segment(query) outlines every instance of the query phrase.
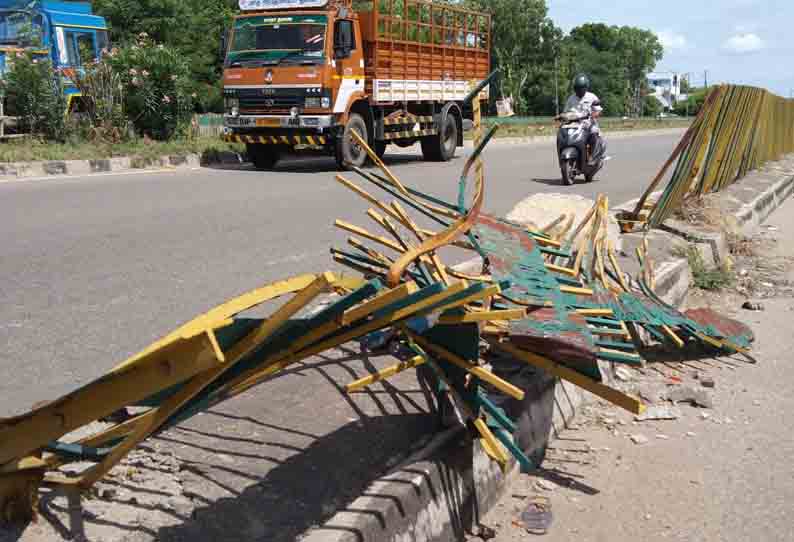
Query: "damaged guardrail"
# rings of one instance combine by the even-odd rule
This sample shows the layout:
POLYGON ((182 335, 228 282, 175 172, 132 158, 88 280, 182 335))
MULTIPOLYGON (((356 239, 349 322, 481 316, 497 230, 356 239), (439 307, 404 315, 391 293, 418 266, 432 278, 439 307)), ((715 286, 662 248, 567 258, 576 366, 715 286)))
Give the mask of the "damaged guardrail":
POLYGON ((794 151, 794 100, 779 97, 763 89, 745 86, 724 85, 712 88, 697 117, 638 203, 633 213, 626 213, 618 217, 625 232, 644 227, 657 227, 681 207, 685 198, 720 191, 753 170, 794 151), (652 194, 660 185, 675 162, 675 166, 670 181, 656 202, 648 202, 652 194))
POLYGON ((366 215, 383 232, 377 233, 338 219, 336 226, 350 233, 349 249, 332 249, 334 260, 361 273, 363 277, 346 278, 330 272, 295 277, 264 286, 229 301, 177 329, 94 382, 14 418, 0 419, 0 521, 28 520, 34 516, 40 487, 56 487, 75 496, 90 488, 143 440, 256 386, 294 364, 348 343, 379 334, 391 342, 399 363, 348 385, 351 393, 406 370, 429 366, 437 385, 437 403, 452 406, 480 442, 487 454, 506 469, 510 454, 527 470, 535 466, 512 437, 517 426, 493 400, 499 393, 521 400, 526 392, 490 370, 506 358, 532 365, 638 415, 645 408, 641 400, 606 385, 599 361, 640 366, 642 337, 678 348, 694 343, 719 353, 749 353, 750 330, 707 309, 683 314, 659 300, 653 292, 653 272, 644 246, 636 251, 642 266, 637 291, 620 268, 607 238, 608 202, 603 196, 577 226, 572 216, 551 217, 547 228, 532 230, 482 212, 486 182, 481 155, 496 128, 480 137, 479 112, 475 105, 475 149, 460 175, 458 200, 453 203, 404 185, 359 137, 358 141, 381 172, 352 169, 363 181, 393 198, 389 203, 341 175, 336 180, 372 205, 366 215), (464 274, 443 263, 438 250, 452 244, 482 258, 482 273, 464 274), (91 425, 129 407, 138 407, 131 417, 91 432, 91 425), (338 296, 317 311, 309 311, 311 303, 330 292, 338 296), (244 317, 250 309, 270 304, 267 318, 244 317), (435 230, 421 227, 419 220, 434 222, 435 230), (555 236, 548 233, 561 223, 565 225, 555 236), (90 434, 74 439, 75 430, 90 434))

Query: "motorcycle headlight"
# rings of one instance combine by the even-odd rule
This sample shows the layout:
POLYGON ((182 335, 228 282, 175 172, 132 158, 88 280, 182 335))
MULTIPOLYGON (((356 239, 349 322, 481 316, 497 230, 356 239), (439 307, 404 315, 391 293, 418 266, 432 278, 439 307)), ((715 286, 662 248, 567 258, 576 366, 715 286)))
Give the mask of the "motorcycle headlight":
POLYGON ((232 98, 228 97, 224 99, 225 105, 225 110, 228 115, 235 116, 239 116, 239 98, 232 98))

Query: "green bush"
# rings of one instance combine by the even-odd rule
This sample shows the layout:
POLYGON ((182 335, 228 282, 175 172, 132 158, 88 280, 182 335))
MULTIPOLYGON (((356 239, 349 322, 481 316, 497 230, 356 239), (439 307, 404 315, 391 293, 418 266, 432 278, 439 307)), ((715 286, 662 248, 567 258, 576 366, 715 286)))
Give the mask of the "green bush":
POLYGON ((2 85, 8 103, 7 114, 19 117, 20 131, 41 136, 49 140, 64 141, 67 137, 66 111, 67 103, 63 91, 62 77, 56 73, 48 59, 26 52, 22 54, 8 53, 7 60, 8 67, 2 85))
POLYGON ((644 116, 649 117, 655 117, 662 113, 663 109, 662 105, 656 97, 652 95, 644 97, 644 116))
POLYGON ((112 51, 107 55, 108 61, 115 71, 120 77, 125 89, 124 105, 129 119, 139 133, 160 140, 169 139, 188 126, 196 96, 192 86, 189 67, 178 50, 161 44, 157 44, 144 33, 138 36, 137 42, 112 51))
POLYGON ((86 66, 81 70, 74 73, 73 80, 81 94, 90 129, 88 136, 93 141, 99 140, 114 143, 120 142, 129 136, 128 123, 125 108, 125 88, 120 75, 110 62, 113 52, 98 61, 86 66))

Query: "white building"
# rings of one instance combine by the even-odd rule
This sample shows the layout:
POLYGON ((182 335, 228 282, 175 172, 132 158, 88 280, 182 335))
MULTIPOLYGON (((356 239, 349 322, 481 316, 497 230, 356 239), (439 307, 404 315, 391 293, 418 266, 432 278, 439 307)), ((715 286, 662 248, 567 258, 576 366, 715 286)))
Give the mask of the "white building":
POLYGON ((653 96, 659 101, 665 110, 669 110, 673 108, 677 102, 681 101, 686 99, 686 95, 681 92, 681 83, 682 79, 681 74, 674 72, 653 72, 648 75, 647 80, 650 93, 653 96))

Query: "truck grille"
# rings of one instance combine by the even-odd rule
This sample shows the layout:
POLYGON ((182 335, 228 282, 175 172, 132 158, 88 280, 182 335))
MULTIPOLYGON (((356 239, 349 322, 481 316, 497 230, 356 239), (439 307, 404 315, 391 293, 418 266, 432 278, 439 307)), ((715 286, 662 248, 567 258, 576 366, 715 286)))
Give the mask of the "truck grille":
POLYGON ((240 112, 244 114, 249 114, 268 113, 280 111, 288 111, 293 107, 303 107, 305 98, 297 95, 271 95, 267 96, 263 95, 259 89, 245 89, 238 92, 240 112))

